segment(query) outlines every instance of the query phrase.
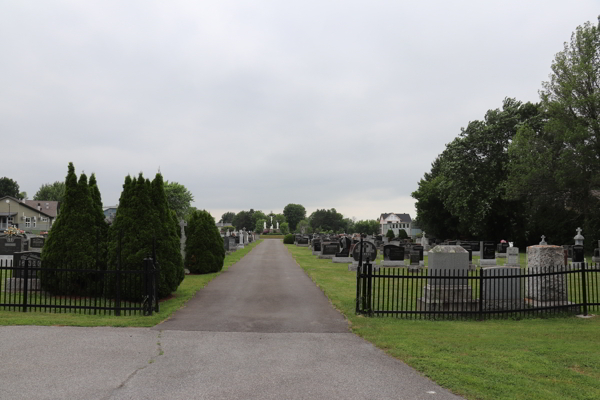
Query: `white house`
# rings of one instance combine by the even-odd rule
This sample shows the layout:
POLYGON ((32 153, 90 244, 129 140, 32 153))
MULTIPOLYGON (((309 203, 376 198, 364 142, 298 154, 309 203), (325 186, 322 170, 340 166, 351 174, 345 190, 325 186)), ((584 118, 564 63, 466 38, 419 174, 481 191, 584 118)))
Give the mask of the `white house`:
POLYGON ((412 222, 411 218, 408 214, 392 213, 382 213, 379 218, 380 228, 380 233, 383 235, 387 234, 388 230, 391 229, 394 233, 395 236, 397 236, 400 230, 404 230, 409 238, 411 235, 411 226, 412 222))

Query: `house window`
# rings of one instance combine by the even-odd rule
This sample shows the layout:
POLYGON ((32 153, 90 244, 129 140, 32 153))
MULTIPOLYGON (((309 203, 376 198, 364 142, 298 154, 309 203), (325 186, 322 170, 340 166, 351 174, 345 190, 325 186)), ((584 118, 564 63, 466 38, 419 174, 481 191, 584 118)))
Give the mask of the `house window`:
POLYGON ((48 218, 46 217, 41 217, 41 222, 48 222, 48 218))
POLYGON ((31 228, 31 219, 30 217, 26 217, 25 220, 25 227, 29 228, 30 226, 31 228))
POLYGON ((35 217, 33 217, 33 225, 31 225, 35 228, 36 226, 37 218, 35 217))

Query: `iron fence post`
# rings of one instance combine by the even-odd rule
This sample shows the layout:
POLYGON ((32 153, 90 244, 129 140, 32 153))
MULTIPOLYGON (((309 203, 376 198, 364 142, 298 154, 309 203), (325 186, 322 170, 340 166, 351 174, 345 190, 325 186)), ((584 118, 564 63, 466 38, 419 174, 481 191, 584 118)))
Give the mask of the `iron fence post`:
POLYGON ((484 320, 483 300, 484 300, 483 294, 484 292, 483 288, 484 286, 484 275, 483 270, 481 267, 479 271, 479 276, 475 278, 478 278, 479 284, 479 318, 480 320, 484 320))
POLYGON ((115 298, 115 316, 120 316, 120 296, 121 284, 120 280, 121 256, 121 251, 122 231, 119 231, 118 245, 117 252, 117 262, 115 274, 116 275, 115 279, 116 283, 115 298))
POLYGON ((22 308, 23 312, 27 312, 27 308, 28 304, 27 300, 28 296, 28 288, 29 268, 28 270, 30 260, 24 260, 26 261, 21 261, 23 265, 23 291, 22 308))
POLYGON ((366 260, 367 278, 367 310, 366 310, 368 315, 371 316, 373 315, 372 304, 373 304, 372 293, 372 265, 370 261, 368 256, 366 260))
POLYGON ((357 267, 356 282, 356 314, 360 314, 360 299, 361 293, 360 295, 361 275, 361 267, 359 266, 357 267))
POLYGON ((585 259, 581 264, 581 280, 582 290, 583 300, 584 316, 588 316, 587 292, 586 273, 586 264, 585 259))

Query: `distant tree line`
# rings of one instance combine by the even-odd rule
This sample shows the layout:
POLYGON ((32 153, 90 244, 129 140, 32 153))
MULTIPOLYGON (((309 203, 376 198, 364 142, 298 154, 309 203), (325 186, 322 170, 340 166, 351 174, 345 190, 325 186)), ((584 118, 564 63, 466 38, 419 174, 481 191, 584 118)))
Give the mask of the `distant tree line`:
POLYGON ((543 83, 539 103, 524 103, 512 98, 505 98, 501 109, 489 110, 481 121, 471 121, 434 161, 430 170, 420 181, 417 190, 411 194, 416 200, 417 216, 422 229, 432 235, 443 238, 477 238, 493 240, 508 239, 524 246, 539 242, 542 234, 555 244, 572 243, 576 227, 582 226, 587 243, 594 243, 600 236, 600 28, 589 23, 578 27, 562 51, 557 54, 551 66, 550 80, 543 83))

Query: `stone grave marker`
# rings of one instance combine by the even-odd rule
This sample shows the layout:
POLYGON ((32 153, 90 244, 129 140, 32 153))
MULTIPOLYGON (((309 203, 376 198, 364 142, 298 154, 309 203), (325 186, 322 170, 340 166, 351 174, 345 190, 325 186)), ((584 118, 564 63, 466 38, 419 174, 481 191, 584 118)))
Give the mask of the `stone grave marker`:
POLYGON ((309 237, 307 236, 302 236, 298 238, 297 239, 297 246, 302 247, 308 247, 309 245, 309 237))
POLYGON ((515 247, 510 247, 506 249, 507 253, 507 260, 505 264, 507 266, 513 266, 520 267, 519 254, 519 248, 515 247))
POLYGON ((383 248, 383 253, 384 259, 380 266, 385 267, 401 267, 405 265, 404 260, 404 252, 405 254, 404 248, 399 246, 393 245, 385 245, 383 248))
MULTIPOLYGON (((542 307, 548 305, 568 305, 567 280, 565 275, 560 274, 558 275, 553 275, 535 276, 527 278, 526 297, 528 303, 536 307, 542 307)), ((545 245, 536 245, 527 247, 528 271, 529 274, 540 274, 544 273, 565 271, 564 260, 564 250, 561 246, 545 245)))
MULTIPOLYGON (((525 308, 524 300, 522 296, 521 285, 521 268, 518 266, 506 266, 485 267, 481 269, 481 276, 487 278, 482 280, 483 284, 482 291, 484 310, 515 310, 525 308)), ((517 250, 517 258, 518 256, 518 248, 517 250)), ((509 256, 506 258, 510 258, 510 252, 509 256)), ((515 247, 507 249, 509 250, 515 247)))
POLYGON ((323 243, 321 249, 321 255, 318 256, 318 258, 323 259, 332 259, 335 257, 339 250, 339 244, 336 242, 330 242, 326 243, 323 243))
POLYGON ((493 241, 483 241, 482 244, 482 248, 480 262, 480 266, 496 266, 496 258, 495 260, 496 253, 495 251, 496 247, 493 241))
POLYGON ((9 255, 13 255, 17 252, 22 252, 22 243, 23 239, 21 237, 17 237, 9 238, 8 235, 0 237, 0 255, 8 256, 9 255))
POLYGON ((424 288, 423 297, 417 300, 417 309, 424 311, 476 311, 478 308, 478 300, 473 297, 473 292, 466 278, 468 276, 469 266, 468 252, 463 247, 456 245, 438 245, 433 248, 429 254, 428 282, 424 288))

